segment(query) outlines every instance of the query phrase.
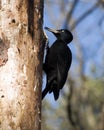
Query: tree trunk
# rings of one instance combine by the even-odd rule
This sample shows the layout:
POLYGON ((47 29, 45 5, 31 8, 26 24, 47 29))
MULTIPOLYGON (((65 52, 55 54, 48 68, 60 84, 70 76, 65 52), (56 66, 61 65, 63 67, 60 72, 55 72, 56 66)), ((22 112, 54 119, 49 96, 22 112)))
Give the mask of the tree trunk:
POLYGON ((0 3, 0 130, 39 130, 40 128, 40 121, 41 121, 40 117, 41 109, 40 111, 41 105, 41 95, 42 75, 42 62, 44 45, 43 44, 44 36, 42 31, 43 7, 43 0, 16 0, 18 1, 12 0, 1 0, 0 3))

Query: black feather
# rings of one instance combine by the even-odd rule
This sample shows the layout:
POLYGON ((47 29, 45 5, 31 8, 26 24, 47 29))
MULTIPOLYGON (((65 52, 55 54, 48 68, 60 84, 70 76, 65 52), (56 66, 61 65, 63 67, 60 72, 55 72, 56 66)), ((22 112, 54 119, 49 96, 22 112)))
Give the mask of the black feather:
POLYGON ((46 86, 42 93, 42 99, 43 99, 49 91, 49 93, 53 92, 54 98, 56 101, 59 97, 60 88, 61 89, 62 89, 66 81, 68 73, 68 71, 71 65, 72 59, 72 55, 71 51, 68 47, 67 44, 72 41, 73 37, 70 31, 64 29, 58 30, 54 30, 47 27, 46 28, 46 29, 54 34, 57 38, 57 39, 49 49, 48 47, 48 49, 45 60, 44 66, 43 68, 46 74, 47 80, 46 86))

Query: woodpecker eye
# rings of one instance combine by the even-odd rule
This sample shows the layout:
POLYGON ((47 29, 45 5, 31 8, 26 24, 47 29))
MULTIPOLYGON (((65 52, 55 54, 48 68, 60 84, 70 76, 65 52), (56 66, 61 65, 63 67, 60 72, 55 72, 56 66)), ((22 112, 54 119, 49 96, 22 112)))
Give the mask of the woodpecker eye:
POLYGON ((64 30, 61 31, 64 32, 64 30))

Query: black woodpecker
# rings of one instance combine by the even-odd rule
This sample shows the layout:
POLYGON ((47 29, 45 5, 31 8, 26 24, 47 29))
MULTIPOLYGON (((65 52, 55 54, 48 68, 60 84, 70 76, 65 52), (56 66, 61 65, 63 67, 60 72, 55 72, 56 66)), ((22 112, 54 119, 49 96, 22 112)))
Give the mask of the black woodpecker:
POLYGON ((43 68, 46 74, 47 81, 46 86, 42 93, 42 99, 43 99, 49 91, 49 93, 53 92, 54 98, 56 101, 59 97, 60 88, 61 89, 62 89, 66 81, 68 73, 68 71, 71 65, 72 59, 72 55, 71 51, 68 47, 67 44, 71 42, 73 40, 73 36, 71 32, 65 29, 58 30, 54 30, 47 27, 45 27, 45 29, 51 32, 55 35, 57 39, 56 40, 50 48, 48 47, 47 53, 45 59, 45 63, 43 64, 43 68))

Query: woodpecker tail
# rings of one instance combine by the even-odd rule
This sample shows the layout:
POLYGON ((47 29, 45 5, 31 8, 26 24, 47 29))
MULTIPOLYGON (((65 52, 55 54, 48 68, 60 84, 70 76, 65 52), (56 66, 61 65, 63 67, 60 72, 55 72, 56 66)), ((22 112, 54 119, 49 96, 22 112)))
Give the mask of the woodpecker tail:
POLYGON ((58 88, 54 88, 53 93, 55 101, 56 100, 59 98, 59 90, 56 89, 58 88))
POLYGON ((49 79, 48 81, 45 88, 42 93, 42 101, 44 98, 50 90, 50 86, 53 80, 53 77, 50 81, 49 79))
POLYGON ((57 81, 58 80, 54 79, 50 87, 49 93, 53 92, 54 98, 56 101, 59 97, 59 89, 57 85, 57 81))
POLYGON ((42 101, 48 92, 49 90, 49 89, 47 86, 43 91, 42 94, 42 101))
POLYGON ((56 101, 59 97, 59 92, 56 87, 56 89, 54 88, 55 89, 50 92, 49 92, 49 88, 45 88, 42 93, 42 100, 43 100, 45 96, 46 96, 48 92, 50 93, 53 92, 54 98, 56 101))
POLYGON ((54 80, 51 85, 50 87, 51 89, 50 88, 49 93, 53 92, 54 98, 56 101, 59 97, 59 90, 57 86, 57 82, 58 81, 54 80))

